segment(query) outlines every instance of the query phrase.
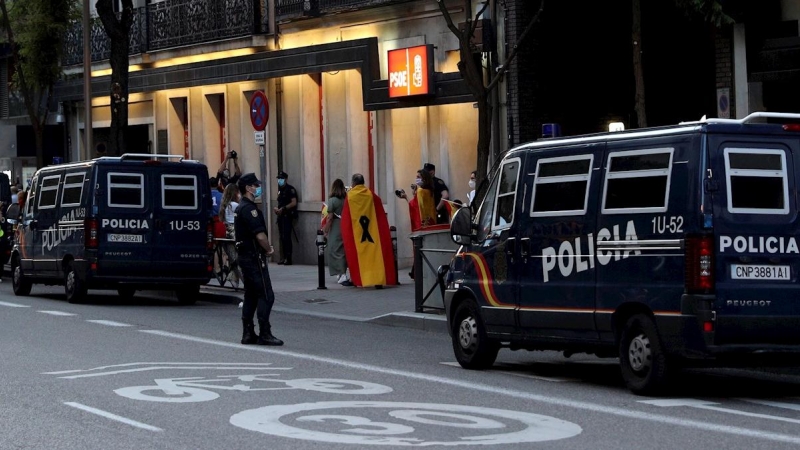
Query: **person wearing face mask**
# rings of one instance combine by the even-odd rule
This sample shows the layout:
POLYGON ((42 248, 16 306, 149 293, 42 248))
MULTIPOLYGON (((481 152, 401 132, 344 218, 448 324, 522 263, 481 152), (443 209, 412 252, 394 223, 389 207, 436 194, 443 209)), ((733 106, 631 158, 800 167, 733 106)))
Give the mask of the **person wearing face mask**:
POLYGON ((273 336, 271 332, 270 315, 275 299, 267 264, 267 258, 274 252, 268 238, 263 214, 254 202, 255 198, 261 195, 261 183, 253 173, 248 173, 239 178, 238 185, 241 195, 241 200, 234 213, 234 224, 238 262, 244 283, 244 299, 242 305, 242 313, 243 331, 241 343, 248 345, 256 344, 278 346, 283 345, 283 341, 273 336), (256 335, 253 318, 257 311, 260 334, 256 335))
POLYGON ((422 169, 417 171, 417 174, 415 182, 418 187, 416 191, 416 197, 418 205, 421 225, 423 227, 435 225, 437 221, 436 210, 434 198, 434 183, 432 175, 426 170, 422 169))
POLYGON ((467 207, 471 207, 473 203, 475 195, 476 185, 476 179, 477 171, 472 171, 470 177, 469 184, 470 192, 468 193, 466 205, 467 207))
POLYGON ((278 206, 272 209, 277 217, 277 222, 279 230, 282 259, 277 263, 280 265, 292 265, 292 243, 291 236, 293 232, 293 223, 298 214, 297 212, 298 198, 296 189, 287 182, 288 176, 286 172, 280 171, 277 177, 278 183, 278 206))

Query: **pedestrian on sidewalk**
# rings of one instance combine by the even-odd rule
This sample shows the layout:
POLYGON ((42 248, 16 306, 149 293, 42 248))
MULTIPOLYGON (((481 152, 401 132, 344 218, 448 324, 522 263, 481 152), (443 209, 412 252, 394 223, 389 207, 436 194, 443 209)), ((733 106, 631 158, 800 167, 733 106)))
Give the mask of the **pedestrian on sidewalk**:
POLYGON ((261 196, 261 183, 253 173, 248 173, 239 178, 238 185, 241 195, 241 201, 235 211, 235 233, 239 264, 243 277, 245 291, 242 311, 243 333, 241 343, 279 346, 284 342, 273 336, 271 332, 270 315, 275 299, 267 264, 267 258, 274 252, 266 233, 266 223, 263 215, 254 202, 255 197, 261 196), (255 333, 253 317, 257 310, 259 326, 259 336, 255 333))
POLYGON ((287 182, 288 176, 286 172, 281 171, 277 176, 279 189, 278 200, 278 206, 272 209, 277 217, 277 221, 279 232, 282 257, 278 265, 292 265, 292 237, 294 221, 298 216, 297 210, 298 202, 297 190, 287 182))
POLYGON ((347 262, 353 284, 360 287, 373 286, 380 288, 386 285, 397 285, 391 238, 387 219, 380 197, 364 185, 365 181, 363 175, 357 173, 352 176, 352 187, 347 193, 342 214, 342 234, 347 262))
POLYGON ((327 230, 327 244, 325 250, 325 257, 329 270, 330 276, 338 276, 337 282, 343 286, 353 286, 347 273, 347 266, 341 230, 341 217, 343 210, 346 193, 345 187, 343 181, 337 178, 332 184, 331 189, 330 196, 328 200, 328 214, 325 227, 327 230))
POLYGON ((232 241, 225 242, 223 248, 228 260, 228 267, 233 275, 232 280, 234 286, 238 289, 242 276, 238 264, 238 256, 235 247, 235 226, 234 222, 235 216, 235 211, 238 206, 239 196, 239 189, 235 184, 231 183, 226 186, 220 207, 219 217, 222 223, 224 223, 226 231, 225 238, 232 241))

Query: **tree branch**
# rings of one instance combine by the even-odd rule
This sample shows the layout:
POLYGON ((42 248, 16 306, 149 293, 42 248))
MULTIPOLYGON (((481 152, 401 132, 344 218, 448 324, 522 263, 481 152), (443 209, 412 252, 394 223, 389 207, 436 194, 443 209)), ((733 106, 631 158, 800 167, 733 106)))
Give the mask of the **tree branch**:
POLYGON ((528 24, 513 46, 511 51, 506 58, 506 59, 501 65, 497 67, 496 72, 486 89, 490 92, 497 85, 502 77, 508 69, 509 66, 519 51, 519 47, 529 33, 533 28, 533 27, 539 20, 544 8, 544 0, 541 0, 540 7, 536 14, 528 24))
POLYGON ((445 4, 444 5, 444 0, 436 0, 449 29, 455 35, 461 40, 462 36, 461 37, 461 32, 458 28, 454 23, 450 14, 445 4))

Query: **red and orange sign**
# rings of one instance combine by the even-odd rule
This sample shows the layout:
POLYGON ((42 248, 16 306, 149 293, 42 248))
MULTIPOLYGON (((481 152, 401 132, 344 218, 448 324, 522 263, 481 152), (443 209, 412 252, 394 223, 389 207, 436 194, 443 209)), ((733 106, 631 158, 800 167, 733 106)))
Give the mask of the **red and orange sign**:
POLYGON ((431 94, 433 67, 433 46, 429 44, 414 47, 392 50, 388 52, 389 92, 389 98, 431 94))

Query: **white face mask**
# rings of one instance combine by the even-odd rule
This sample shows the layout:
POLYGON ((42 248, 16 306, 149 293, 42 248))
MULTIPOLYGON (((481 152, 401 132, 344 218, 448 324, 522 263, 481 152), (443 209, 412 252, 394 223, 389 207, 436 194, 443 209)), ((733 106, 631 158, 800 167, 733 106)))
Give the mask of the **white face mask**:
POLYGON ((475 180, 469 180, 469 188, 471 189, 475 189, 475 180))
POLYGON ((416 178, 415 183, 417 186, 421 186, 422 184, 422 179, 420 178, 416 178))

